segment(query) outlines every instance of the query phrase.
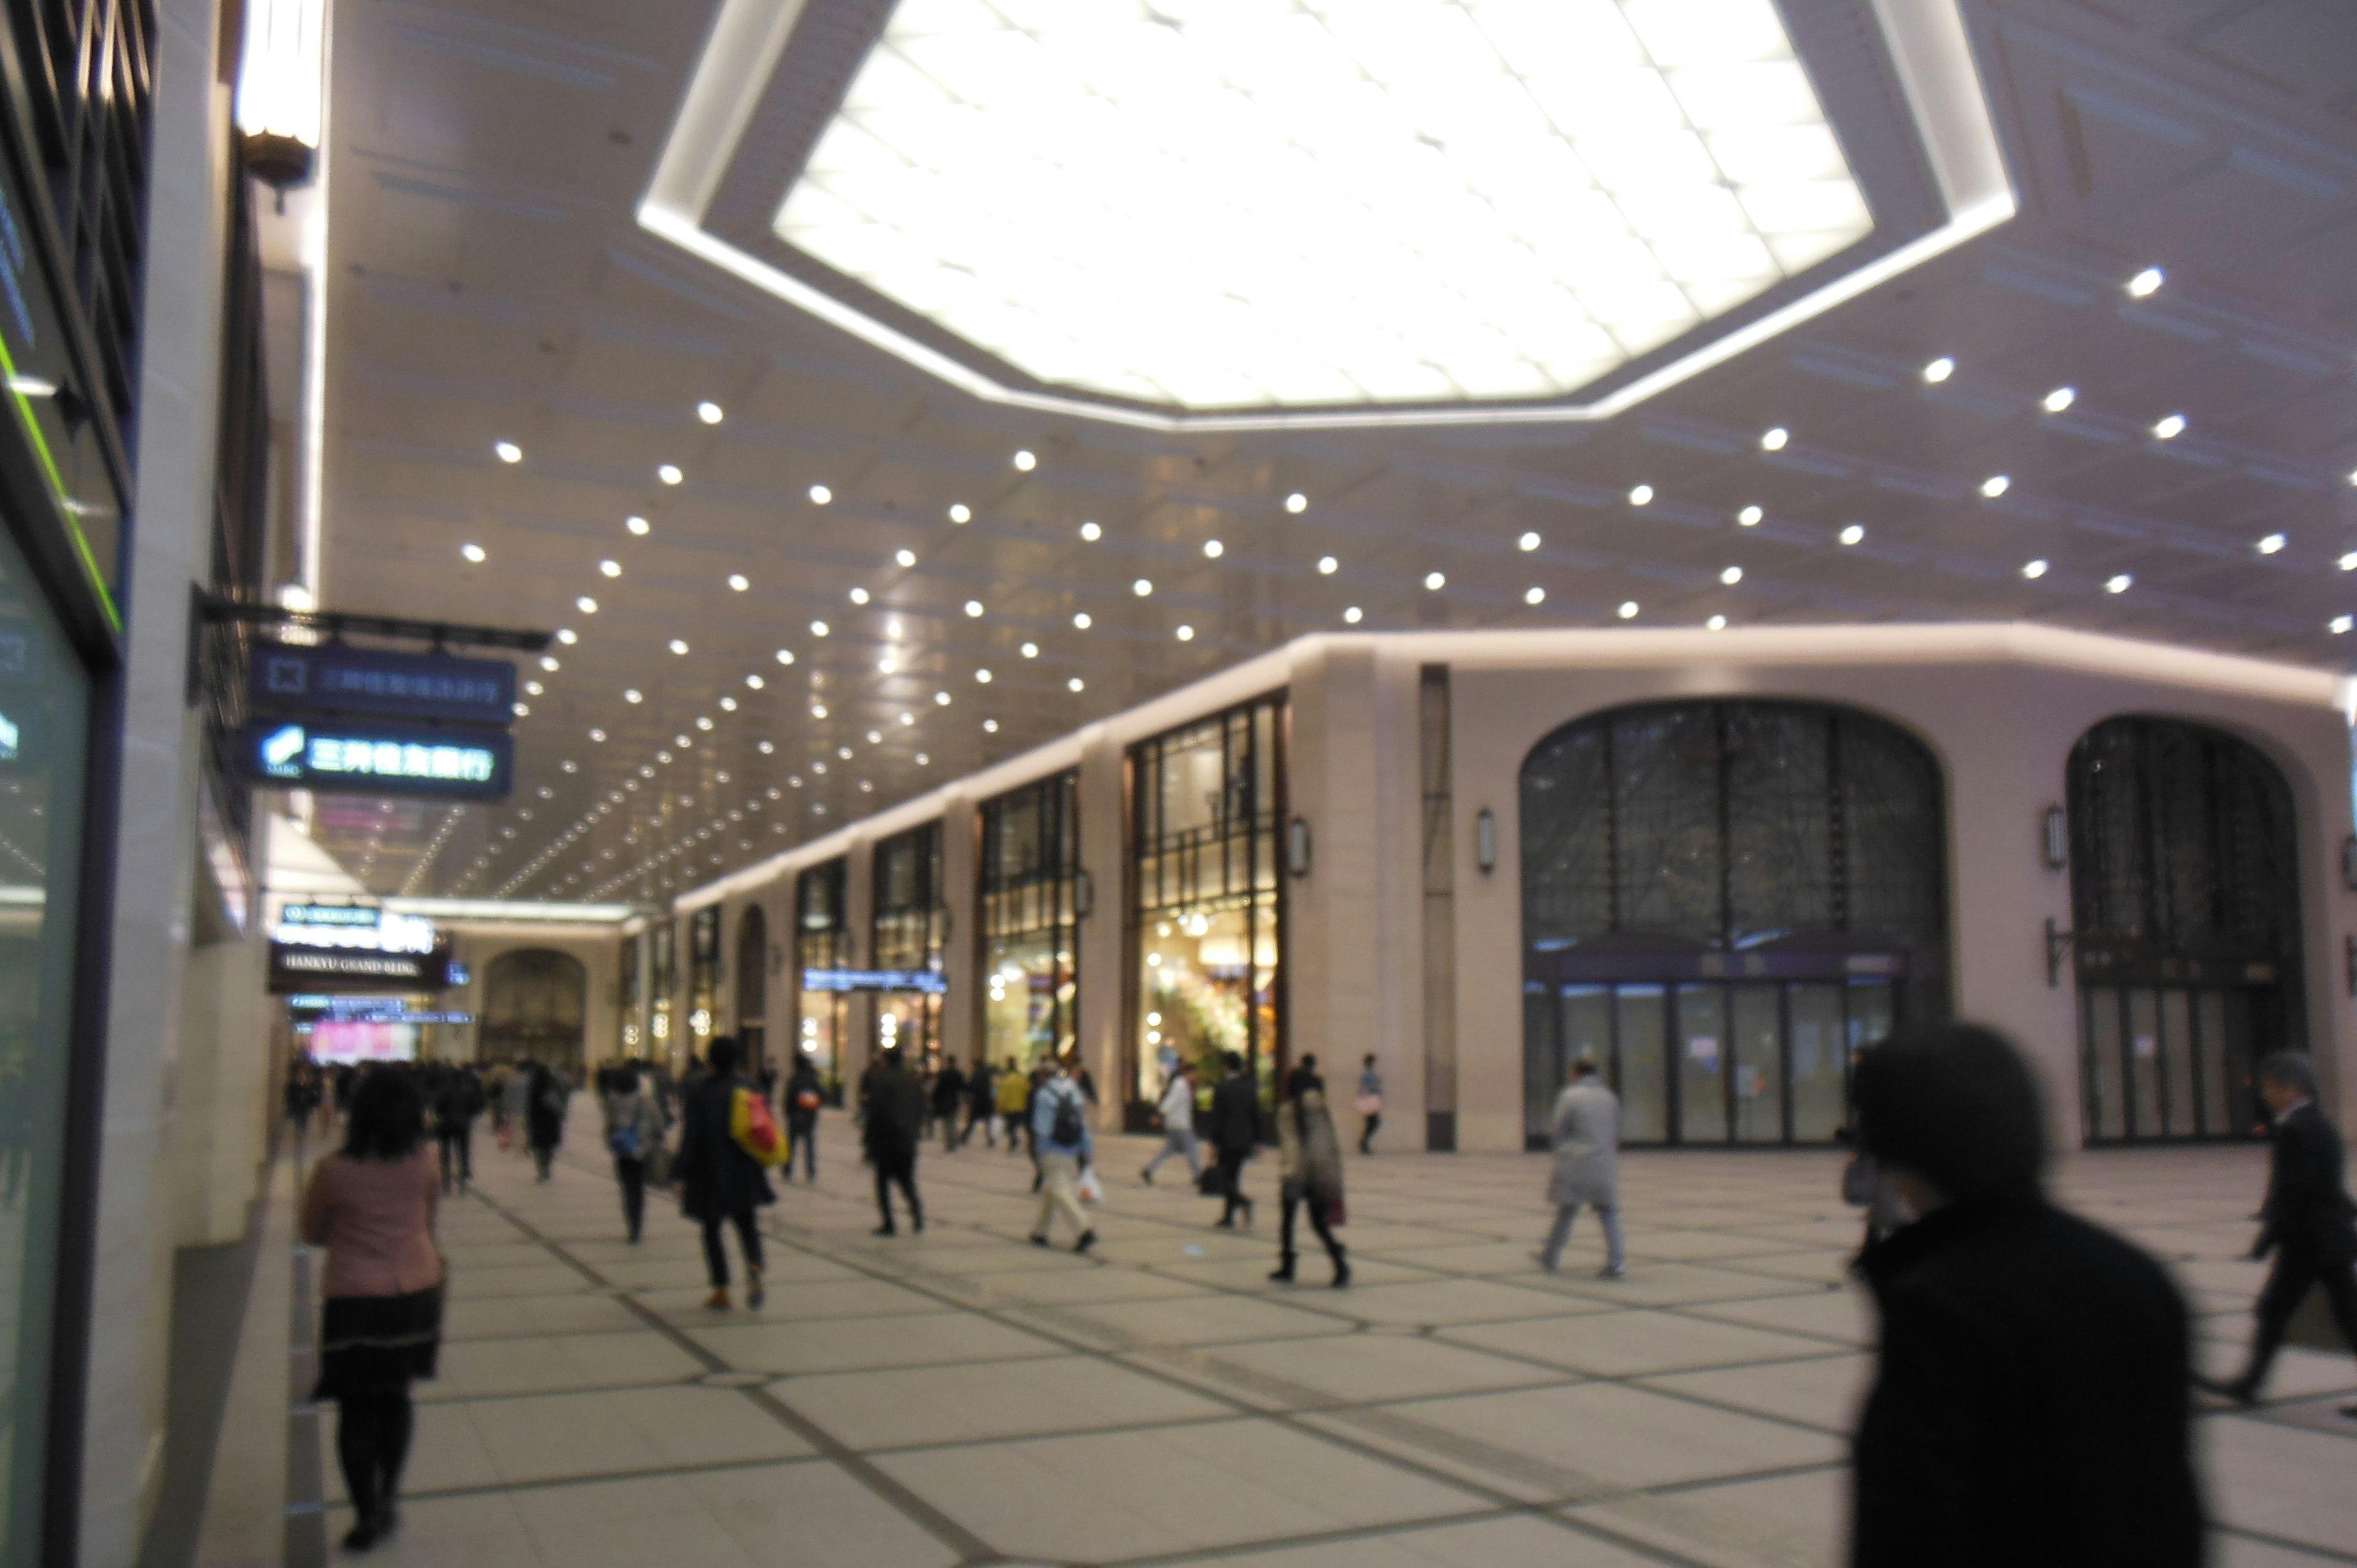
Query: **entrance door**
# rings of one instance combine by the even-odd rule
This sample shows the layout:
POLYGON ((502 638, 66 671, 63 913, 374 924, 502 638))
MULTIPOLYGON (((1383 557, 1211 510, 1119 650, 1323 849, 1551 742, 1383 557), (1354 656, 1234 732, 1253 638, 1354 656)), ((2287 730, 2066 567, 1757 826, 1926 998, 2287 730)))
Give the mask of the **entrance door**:
POLYGON ((2265 1120, 2255 1090, 2255 1042, 2276 1033, 2263 1015, 2274 1001, 2272 988, 2202 986, 2157 987, 2083 985, 2085 1120, 2092 1135, 2104 1141, 2244 1137, 2265 1120))

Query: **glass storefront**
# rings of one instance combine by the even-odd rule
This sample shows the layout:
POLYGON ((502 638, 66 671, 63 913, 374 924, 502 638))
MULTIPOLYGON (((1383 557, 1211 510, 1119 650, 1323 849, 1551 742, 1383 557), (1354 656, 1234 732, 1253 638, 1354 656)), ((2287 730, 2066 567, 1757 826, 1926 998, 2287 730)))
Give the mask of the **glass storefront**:
POLYGON ((1280 836, 1286 806, 1284 756, 1287 707, 1281 693, 1142 743, 1130 750, 1134 900, 1129 927, 1137 992, 1125 1078, 1132 1107, 1151 1105, 1175 1066, 1184 1060, 1213 1079, 1224 1052, 1242 1054, 1267 1095, 1285 1064, 1282 993, 1284 904, 1280 836))
POLYGON ((714 905, 694 911, 689 922, 688 1030, 690 1049, 699 1056, 715 1034, 720 966, 720 906, 714 905))
POLYGON ((982 1050, 994 1064, 1027 1069, 1041 1059, 1073 1050, 1077 1042, 1078 772, 1075 768, 985 801, 981 808, 979 972, 982 982, 982 1050))
POLYGON ((39 1529, 60 1221, 77 910, 90 682, 76 652, 66 643, 12 540, 0 533, 0 1388, 8 1391, 0 1404, 0 1563, 31 1563, 39 1529))
POLYGON ((812 1059, 831 1093, 839 1094, 849 1011, 848 997, 841 992, 800 990, 803 971, 845 967, 852 961, 846 904, 847 859, 839 857, 802 870, 796 879, 793 960, 796 992, 796 1049, 812 1059))
POLYGON ((1545 737, 1524 761, 1520 791, 1524 938, 1525 1137, 1544 1147, 1554 1101, 1577 1059, 1593 1060, 1622 1100, 1624 1141, 1692 1145, 1824 1143, 1846 1123, 1850 1062, 1905 1020, 1945 1011, 1944 795, 1936 762, 1914 737, 1871 715, 1827 706, 1771 701, 1646 704, 1573 723, 1545 737))
POLYGON ((622 940, 618 957, 618 1035, 621 1054, 628 1058, 640 1056, 643 1045, 639 1016, 642 998, 641 937, 633 934, 622 940))
POLYGON ((673 1027, 673 998, 676 986, 675 922, 667 917, 653 921, 648 931, 651 1002, 649 1029, 652 1040, 649 1058, 664 1059, 675 1074, 683 1069, 684 1062, 679 1034, 673 1027))
MULTIPOLYGON (((942 896, 942 823, 937 820, 878 841, 873 849, 874 899, 870 935, 874 967, 883 970, 940 972, 948 920, 942 896)), ((940 1047, 942 997, 932 993, 894 992, 877 995, 875 1049, 902 1048, 919 1064, 940 1047)))

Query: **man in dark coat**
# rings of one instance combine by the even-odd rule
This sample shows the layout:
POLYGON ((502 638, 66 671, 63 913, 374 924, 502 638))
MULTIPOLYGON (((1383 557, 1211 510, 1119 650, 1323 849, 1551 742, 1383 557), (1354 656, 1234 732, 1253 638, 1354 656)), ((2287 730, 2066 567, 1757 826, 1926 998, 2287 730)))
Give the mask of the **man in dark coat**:
MULTIPOLYGON (((2341 1136, 2315 1102, 2317 1088, 2312 1061, 2303 1053, 2278 1052, 2260 1063, 2258 1090, 2271 1115, 2271 1169, 2259 1236, 2250 1256, 2275 1260, 2255 1307, 2256 1326, 2246 1370, 2231 1383, 2204 1385, 2239 1402, 2255 1402, 2292 1318, 2311 1289, 2320 1287, 2342 1337, 2357 1350, 2357 1214, 2345 1187, 2345 1160, 2341 1136)), ((2357 1418, 2357 1403, 2341 1407, 2342 1416, 2357 1418)))
POLYGON ((955 1061, 945 1059, 931 1086, 932 1119, 941 1128, 945 1152, 954 1151, 959 1144, 960 1118, 964 1107, 967 1086, 965 1075, 955 1061))
POLYGON ((887 1049, 865 1080, 864 1144, 875 1172, 877 1198, 882 1220, 874 1234, 890 1237, 898 1232, 889 1200, 889 1188, 896 1184, 904 1196, 915 1233, 924 1230, 922 1207, 915 1187, 915 1167, 929 1104, 923 1081, 909 1069, 899 1048, 887 1049))
POLYGON ((1218 1188, 1224 1200, 1220 1228, 1233 1229, 1237 1212, 1241 1209, 1248 1225, 1251 1221, 1253 1203, 1241 1190, 1241 1170, 1258 1144, 1259 1108, 1257 1090, 1240 1053, 1229 1052, 1224 1056, 1225 1076, 1214 1086, 1209 1121, 1209 1135, 1215 1153, 1218 1188))
POLYGON ((2040 1186, 2045 1147, 2040 1097, 2027 1064, 2002 1036, 1971 1025, 1943 1025, 1892 1040, 1869 1052, 1857 1075, 1858 1139, 1912 1217, 1857 1260, 1881 1313, 1880 1365, 1854 1441, 1853 1568, 2193 1568, 2202 1561, 2203 1517, 2190 1452, 2190 1316, 2160 1265, 2126 1241, 2052 1206, 2040 1186))
POLYGON ((683 1085, 681 1143, 673 1162, 673 1181, 681 1188, 683 1214, 700 1222, 712 1294, 705 1305, 719 1311, 730 1307, 728 1268, 722 1230, 723 1224, 733 1226, 738 1235, 748 1278, 748 1305, 758 1309, 764 1302, 762 1246, 755 1210, 776 1200, 763 1166, 736 1141, 731 1117, 737 1090, 757 1096, 759 1090, 738 1073, 740 1051, 735 1037, 723 1036, 710 1042, 705 1059, 708 1070, 683 1085))

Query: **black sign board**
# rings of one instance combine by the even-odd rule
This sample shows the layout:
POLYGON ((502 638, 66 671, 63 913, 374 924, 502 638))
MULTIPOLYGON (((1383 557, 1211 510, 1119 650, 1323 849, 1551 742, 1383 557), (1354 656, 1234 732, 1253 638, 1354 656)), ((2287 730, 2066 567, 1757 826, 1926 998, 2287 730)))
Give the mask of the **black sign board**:
POLYGON ((505 731, 431 727, 386 720, 262 719, 249 722, 240 736, 239 760, 247 777, 263 785, 339 793, 483 800, 503 800, 512 789, 513 742, 505 731))
POLYGON ((382 651, 333 643, 309 647, 261 641, 253 649, 250 669, 250 700, 255 711, 291 714, 367 714, 414 719, 438 719, 506 727, 512 720, 515 697, 515 667, 504 660, 382 651))
POLYGON ((430 953, 392 953, 361 950, 318 948, 273 941, 270 945, 269 993, 273 994, 405 992, 442 991, 448 985, 449 950, 446 944, 430 953))

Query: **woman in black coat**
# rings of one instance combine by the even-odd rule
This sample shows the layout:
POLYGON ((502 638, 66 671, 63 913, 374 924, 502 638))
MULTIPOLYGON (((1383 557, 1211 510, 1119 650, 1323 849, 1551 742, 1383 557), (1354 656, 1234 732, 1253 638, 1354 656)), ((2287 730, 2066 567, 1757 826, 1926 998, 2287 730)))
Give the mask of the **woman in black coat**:
POLYGON ((738 1236, 748 1278, 748 1303, 758 1309, 764 1302, 762 1246, 756 1217, 757 1208, 776 1202, 764 1167, 737 1143, 731 1122, 735 1094, 740 1090, 758 1096, 759 1090, 737 1072, 741 1052, 736 1038, 723 1036, 713 1040, 706 1052, 707 1071, 683 1091, 681 1144, 673 1163, 673 1180, 681 1190, 683 1214, 700 1222, 712 1291, 705 1306, 717 1311, 730 1308, 729 1278, 722 1226, 733 1226, 738 1236))
POLYGON ((538 1180, 544 1183, 550 1179, 554 1155, 562 1141, 570 1085, 544 1063, 535 1061, 531 1065, 527 1120, 528 1142, 536 1168, 538 1180))

